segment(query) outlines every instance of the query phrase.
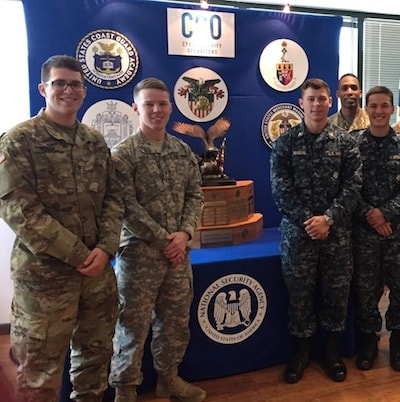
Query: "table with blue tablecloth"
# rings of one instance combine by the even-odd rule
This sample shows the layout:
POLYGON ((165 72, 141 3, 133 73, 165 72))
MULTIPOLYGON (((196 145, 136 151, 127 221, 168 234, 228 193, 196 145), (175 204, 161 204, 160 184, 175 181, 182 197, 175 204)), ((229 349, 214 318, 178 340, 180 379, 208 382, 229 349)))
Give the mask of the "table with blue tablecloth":
MULTIPOLYGON (((257 240, 232 246, 196 249, 191 250, 194 279, 194 297, 190 318, 191 339, 184 360, 180 367, 180 375, 190 381, 207 379, 231 375, 255 370, 287 362, 292 354, 292 339, 287 328, 287 318, 288 296, 281 272, 279 250, 280 234, 277 228, 265 229, 257 240)), ((349 357, 355 352, 356 340, 352 308, 350 303, 347 327, 341 339, 341 352, 349 357)), ((138 391, 146 391, 155 385, 156 378, 147 341, 143 363, 144 381, 138 391)), ((314 355, 319 354, 323 336, 322 330, 315 335, 313 351, 314 355)), ((66 371, 64 377, 62 401, 68 401, 67 396, 71 388, 66 371)))

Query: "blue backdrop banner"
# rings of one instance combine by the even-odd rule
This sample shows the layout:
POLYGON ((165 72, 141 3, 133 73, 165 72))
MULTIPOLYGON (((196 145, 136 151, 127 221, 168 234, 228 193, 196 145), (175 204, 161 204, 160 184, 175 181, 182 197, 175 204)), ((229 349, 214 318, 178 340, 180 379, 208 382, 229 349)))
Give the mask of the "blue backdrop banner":
MULTIPOLYGON (((88 49, 95 53, 95 75, 87 68, 88 93, 79 118, 95 103, 112 98, 131 105, 133 88, 138 81, 151 75, 164 80, 173 94, 174 109, 168 130, 189 143, 196 153, 202 154, 202 143, 195 139, 175 133, 172 129, 173 122, 183 122, 200 125, 206 129, 219 117, 224 116, 232 122, 227 134, 225 158, 225 172, 237 180, 253 180, 255 192, 255 211, 264 214, 264 227, 276 227, 281 219, 271 197, 269 174, 270 147, 265 139, 266 130, 274 136, 279 127, 266 126, 265 117, 276 106, 288 110, 286 124, 290 121, 291 111, 296 109, 300 92, 298 87, 305 78, 318 77, 327 81, 334 93, 337 84, 339 52, 339 36, 342 23, 341 17, 315 16, 218 6, 209 8, 206 20, 211 22, 211 31, 217 41, 221 29, 227 25, 233 23, 232 40, 235 49, 226 49, 230 57, 219 57, 203 55, 198 50, 193 56, 168 54, 168 16, 184 14, 187 22, 194 19, 199 10, 199 5, 183 3, 145 0, 23 0, 27 24, 31 94, 31 114, 36 114, 45 103, 37 90, 37 84, 40 80, 40 67, 44 60, 55 54, 66 54, 79 57, 88 49), (213 86, 214 94, 208 96, 211 102, 221 99, 225 102, 223 112, 209 120, 197 115, 188 118, 176 101, 175 89, 182 94, 188 87, 177 85, 181 76, 199 68, 213 72, 220 81, 213 86), (113 53, 113 46, 107 41, 111 37, 116 39, 120 50, 113 53), (272 75, 268 81, 268 68, 260 69, 260 60, 271 67, 272 75), (117 75, 125 67, 125 73, 117 75), (94 40, 99 42, 95 47, 94 40)), ((190 30, 181 33, 189 35, 190 30)))

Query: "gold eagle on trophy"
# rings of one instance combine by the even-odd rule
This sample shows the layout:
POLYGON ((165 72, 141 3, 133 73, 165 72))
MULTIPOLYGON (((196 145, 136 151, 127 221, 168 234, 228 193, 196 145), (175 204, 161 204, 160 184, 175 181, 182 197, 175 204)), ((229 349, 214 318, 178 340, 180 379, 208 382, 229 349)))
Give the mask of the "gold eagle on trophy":
POLYGON ((205 149, 215 148, 214 141, 217 138, 225 136, 226 133, 230 127, 231 124, 229 119, 223 117, 218 119, 215 123, 208 128, 206 132, 201 126, 179 122, 175 122, 172 127, 173 130, 181 134, 188 135, 192 137, 196 137, 202 139, 205 149))

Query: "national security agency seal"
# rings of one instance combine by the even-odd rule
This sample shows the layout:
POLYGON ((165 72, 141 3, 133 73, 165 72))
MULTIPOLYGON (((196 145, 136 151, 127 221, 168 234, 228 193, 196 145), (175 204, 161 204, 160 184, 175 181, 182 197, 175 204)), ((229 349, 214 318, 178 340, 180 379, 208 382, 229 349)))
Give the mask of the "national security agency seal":
POLYGON ((292 127, 300 123, 304 116, 302 109, 295 105, 290 103, 281 103, 275 105, 266 112, 262 120, 261 129, 262 136, 266 144, 272 149, 272 143, 282 134, 292 127))
POLYGON ((125 86, 133 79, 137 72, 139 64, 139 60, 137 50, 129 39, 119 32, 112 30, 98 30, 88 33, 80 42, 76 51, 76 58, 81 63, 86 80, 98 87, 106 89, 113 89, 125 86))
POLYGON ((257 331, 261 325, 265 317, 268 305, 266 293, 260 283, 254 278, 244 274, 238 273, 228 275, 221 277, 212 283, 204 292, 201 296, 197 309, 197 316, 199 324, 202 330, 209 338, 217 343, 224 344, 234 344, 239 343, 247 339, 257 331))

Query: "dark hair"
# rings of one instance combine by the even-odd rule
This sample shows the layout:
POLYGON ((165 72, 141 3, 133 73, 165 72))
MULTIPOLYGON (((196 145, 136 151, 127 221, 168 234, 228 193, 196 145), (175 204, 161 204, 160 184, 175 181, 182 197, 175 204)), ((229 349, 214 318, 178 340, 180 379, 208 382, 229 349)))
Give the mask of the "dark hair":
POLYGON ((75 71, 80 73, 82 78, 82 82, 86 81, 85 80, 84 75, 81 63, 74 58, 70 56, 66 55, 54 55, 49 58, 42 64, 41 71, 41 82, 45 83, 49 80, 51 68, 66 68, 70 70, 75 71))
POLYGON ((348 77, 352 77, 354 78, 358 81, 359 87, 360 85, 359 79, 355 74, 351 73, 347 73, 343 74, 339 79, 339 83, 343 78, 348 77))
POLYGON ((158 89, 167 92, 169 95, 169 91, 168 88, 165 83, 161 80, 157 78, 153 77, 149 77, 149 78, 144 79, 137 83, 134 89, 133 96, 134 94, 134 100, 142 89, 158 89))
POLYGON ((309 88, 318 89, 325 89, 328 93, 329 97, 330 95, 330 90, 329 86, 324 80, 317 78, 312 78, 307 80, 302 84, 301 89, 301 96, 303 96, 305 91, 309 88))
POLYGON ((371 88, 370 88, 366 95, 366 105, 368 105, 369 97, 374 94, 384 94, 389 96, 391 101, 391 105, 394 105, 393 92, 388 88, 384 86, 375 86, 371 88))

